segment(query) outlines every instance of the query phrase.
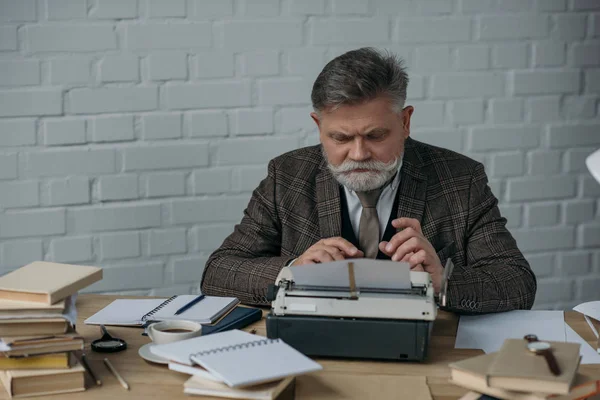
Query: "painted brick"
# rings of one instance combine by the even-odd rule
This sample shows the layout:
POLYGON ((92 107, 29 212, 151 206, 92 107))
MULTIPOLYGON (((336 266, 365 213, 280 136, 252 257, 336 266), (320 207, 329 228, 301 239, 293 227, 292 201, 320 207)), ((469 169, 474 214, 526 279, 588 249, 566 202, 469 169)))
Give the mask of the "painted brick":
POLYGON ((559 279, 553 278, 555 279, 540 279, 537 283, 536 303, 548 303, 568 300, 573 297, 573 282, 570 280, 559 279))
POLYGON ((171 168, 181 168, 202 167, 208 165, 208 146, 205 144, 179 144, 175 145, 142 146, 123 149, 123 167, 125 171, 146 170, 151 170, 171 168))
POLYGON ((0 153, 0 179, 11 179, 17 177, 17 153, 0 153))
MULTIPOLYGON (((279 52, 274 50, 259 50, 261 51, 247 52, 243 54, 243 74, 246 76, 264 76, 277 75, 279 72, 279 52)), ((308 59, 303 60, 309 65, 312 65, 312 60, 308 59)))
POLYGON ((600 4, 599 4, 594 0, 573 0, 572 5, 573 9, 577 11, 594 10, 599 10, 600 8, 600 4))
POLYGON ((80 237, 69 237, 53 239, 50 243, 50 257, 52 261, 69 263, 70 262, 82 262, 91 260, 93 258, 92 247, 92 238, 88 236, 84 236, 80 237))
POLYGON ((535 5, 535 9, 539 11, 562 11, 566 10, 566 0, 536 0, 535 5))
POLYGON ((129 24, 125 26, 126 48, 135 50, 152 49, 174 49, 197 48, 208 47, 211 43, 211 27, 209 22, 197 22, 195 23, 157 23, 129 24))
POLYGON ((122 175, 106 176, 98 178, 98 197, 100 201, 122 200, 126 200, 138 198, 138 182, 137 175, 130 174, 132 175, 122 175))
POLYGON ((477 99, 469 99, 467 100, 454 100, 448 102, 448 111, 451 121, 456 124, 476 124, 484 122, 484 101, 477 99))
POLYGON ((251 89, 250 82, 246 81, 235 81, 223 82, 219 81, 194 84, 174 84, 166 86, 166 101, 169 109, 186 109, 205 108, 251 106, 251 89))
POLYGON ((152 230, 149 234, 149 255, 159 255, 170 254, 185 253, 187 249, 186 229, 165 229, 163 230, 152 230))
POLYGON ((579 119, 594 118, 596 111, 596 107, 597 97, 593 96, 574 96, 565 98, 563 108, 565 117, 569 119, 579 119))
POLYGON ((263 109, 243 109, 237 110, 233 113, 231 126, 234 133, 238 135, 268 134, 273 133, 273 109, 269 108, 263 109))
POLYGON ((251 166, 253 167, 245 166, 234 170, 233 177, 233 189, 237 191, 244 192, 250 192, 257 188, 258 184, 267 176, 267 171, 266 166, 262 165, 263 166, 251 166))
POLYGON ((584 44, 576 43, 572 45, 571 50, 570 65, 575 67, 588 66, 600 66, 600 44, 596 43, 590 43, 584 44))
POLYGON ((150 174, 145 178, 145 189, 147 197, 157 197, 180 196, 185 195, 185 174, 180 172, 161 172, 150 174))
POLYGON ((197 250, 203 252, 211 252, 217 249, 221 245, 225 238, 233 232, 233 225, 229 224, 210 225, 202 224, 202 225, 193 227, 191 230, 194 245, 197 250))
POLYGON ((574 177, 568 176, 557 176, 553 177, 547 177, 541 178, 533 177, 515 178, 508 181, 507 185, 508 199, 512 201, 542 200, 568 198, 574 196, 576 192, 576 182, 574 177))
POLYGON ((161 52, 157 53, 153 53, 148 56, 148 76, 150 80, 186 79, 188 74, 187 71, 187 54, 182 52, 161 52))
POLYGON ((580 178, 582 181, 580 185, 582 187, 581 191, 584 197, 589 197, 596 198, 600 197, 600 186, 595 179, 591 177, 584 176, 580 178))
POLYGON ((210 168, 212 169, 195 170, 193 173, 193 182, 194 194, 210 194, 225 193, 231 191, 231 169, 227 168, 210 168))
POLYGON ((226 77, 233 77, 235 72, 234 58, 234 54, 230 52, 222 52, 201 53, 196 56, 196 76, 200 79, 226 77))
POLYGON ((268 160, 288 151, 295 149, 298 145, 298 140, 295 138, 282 137, 280 138, 265 138, 258 140, 251 139, 227 140, 218 144, 217 159, 217 165, 233 165, 256 164, 263 164, 268 160))
POLYGON ((270 17, 277 16, 280 11, 279 0, 245 0, 245 10, 244 15, 252 17, 270 17))
POLYGON ((40 202, 39 197, 39 185, 37 181, 19 181, 17 182, 10 182, 0 183, 0 208, 21 208, 35 206, 39 205, 40 202))
POLYGON ((534 43, 533 48, 533 63, 535 67, 543 66, 541 67, 552 66, 560 66, 565 64, 566 55, 565 44, 561 42, 545 41, 534 43))
POLYGON ((522 122, 524 113, 524 100, 516 98, 497 98, 495 99, 491 99, 489 105, 491 112, 491 118, 494 123, 505 123, 522 122))
POLYGON ((522 206, 518 205, 502 204, 498 206, 502 216, 507 219, 506 227, 510 229, 522 226, 522 206))
POLYGON ((600 90, 600 68, 596 69, 589 69, 585 71, 585 93, 597 94, 600 90))
POLYGON ((117 264, 105 267, 103 270, 103 279, 81 291, 85 293, 91 293, 111 291, 118 291, 136 289, 146 289, 161 286, 164 282, 164 263, 157 261, 150 261, 144 260, 134 264, 117 264), (130 278, 135 276, 135 280, 130 278))
POLYGON ((36 21, 36 5, 35 0, 22 0, 20 1, 3 1, 0 5, 0 22, 15 21, 36 21))
POLYGON ((580 297, 582 301, 593 301, 598 299, 598 287, 600 287, 600 277, 590 278, 588 277, 581 282, 580 297))
POLYGON ((63 179, 56 179, 49 182, 48 187, 48 205, 52 206, 81 204, 86 204, 90 202, 90 185, 88 177, 70 177, 63 179))
POLYGON ((523 174, 524 170, 524 158, 522 153, 518 152, 516 153, 496 154, 492 156, 492 176, 496 177, 500 177, 519 176, 523 174))
POLYGON ((11 50, 17 50, 18 46, 17 39, 17 25, 11 26, 6 25, 4 26, 0 26, 0 51, 11 50))
POLYGON ((498 1, 492 0, 462 0, 461 5, 461 11, 464 13, 482 13, 491 14, 522 11, 530 11, 532 0, 502 0, 498 1))
POLYGON ((600 135, 598 135, 600 124, 580 124, 576 125, 557 125, 551 126, 548 133, 549 143, 550 147, 555 148, 566 148, 576 146, 583 146, 600 144, 600 135))
POLYGON ((590 221, 594 219, 595 209, 595 202, 591 200, 575 200, 571 201, 563 202, 564 210, 564 219, 566 224, 575 224, 590 221))
POLYGON ((533 72, 525 71, 515 71, 514 78, 513 92, 518 95, 533 94, 578 93, 580 85, 580 75, 578 71, 565 71, 561 72, 549 71, 538 71, 533 72))
POLYGON ((600 245, 600 224, 596 223, 594 224, 585 224, 579 225, 578 230, 578 245, 581 247, 598 248, 600 245))
POLYGON ((526 44, 522 43, 510 43, 508 44, 500 44, 494 47, 492 51, 492 66, 496 68, 524 68, 528 66, 528 49, 526 44))
POLYGON ((31 210, 6 213, 0 216, 0 238, 39 236, 65 234, 65 210, 61 209, 54 209, 52 210, 31 210))
MULTIPOLYGON (((412 42, 423 43, 432 42, 437 43, 470 41, 471 27, 470 19, 466 18, 441 18, 437 17, 425 18, 415 18, 408 19, 399 19, 395 21, 393 32, 393 40, 409 43, 412 42)), ((387 28, 388 27, 380 22, 379 24, 387 28)), ((377 39, 381 41, 384 39, 377 39)))
POLYGON ((533 251, 545 251, 543 250, 555 251, 561 249, 569 249, 573 247, 575 243, 575 232, 573 228, 569 227, 546 227, 544 228, 522 229, 516 229, 511 232, 516 240, 518 244, 519 249, 524 252, 533 251))
POLYGON ((298 46, 302 44, 302 37, 303 21, 299 19, 278 18, 277 20, 270 19, 266 20, 254 20, 250 21, 238 20, 231 20, 218 23, 215 27, 222 31, 223 44, 224 48, 233 49, 246 50, 256 48, 269 48, 298 46), (256 29, 257 25, 262 28, 256 29))
POLYGON ((317 127, 310 117, 310 113, 313 111, 312 107, 306 106, 301 107, 287 107, 280 109, 276 116, 277 123, 276 132, 281 133, 287 133, 296 132, 301 130, 308 131, 314 131, 317 127))
POLYGON ((91 11, 90 16, 91 18, 106 19, 116 19, 135 18, 137 15, 137 0, 97 0, 97 5, 91 11))
POLYGON ((471 46, 462 46, 457 48, 456 53, 456 65, 459 70, 481 70, 488 69, 490 64, 490 49, 488 46, 476 45, 471 46))
POLYGON ((0 86, 17 86, 36 85, 40 83, 40 63, 36 60, 21 60, 17 61, 0 61, 0 86))
POLYGON ((586 15, 582 14, 559 15, 554 16, 555 21, 554 22, 555 27, 551 33, 552 38, 562 40, 579 40, 585 38, 586 22, 586 15))
POLYGON ((189 122, 190 130, 190 135, 193 137, 204 137, 223 136, 227 136, 228 132, 227 115, 221 111, 202 111, 198 112, 189 113, 190 124, 189 122))
POLYGON ((311 43, 315 45, 326 45, 350 43, 364 44, 376 42, 385 42, 389 41, 389 23, 386 19, 378 18, 372 18, 368 19, 324 19, 314 20, 310 22, 310 27, 311 43))
POLYGON ((369 11, 369 0, 334 0, 332 5, 334 14, 367 14, 369 11))
POLYGON ((199 256, 195 257, 189 257, 182 259, 173 260, 173 266, 172 277, 173 283, 180 283, 194 281, 200 281, 202 277, 203 271, 208 258, 207 256, 199 256))
POLYGON ((101 260, 137 257, 141 255, 140 248, 140 238, 138 232, 126 232, 124 233, 114 233, 99 236, 98 241, 99 255, 101 260))
POLYGON ((64 20, 86 18, 87 16, 87 8, 86 3, 78 0, 51 0, 46 2, 47 15, 49 20, 64 20))
POLYGON ((500 150, 521 149, 531 147, 536 147, 539 145, 540 133, 540 128, 527 126, 519 127, 508 126, 504 127, 487 127, 473 128, 471 131, 470 149, 475 151, 488 150, 500 150))
POLYGON ((47 150, 36 152, 31 152, 24 154, 25 160, 25 165, 24 174, 31 177, 54 176, 80 174, 95 174, 110 173, 115 171, 115 150, 105 149, 92 150, 88 149, 82 150, 70 150, 47 150))
POLYGON ((259 104, 264 105, 275 105, 284 104, 288 105, 301 104, 308 104, 311 102, 310 97, 310 93, 312 85, 305 80, 300 78, 274 78, 272 79, 266 79, 258 81, 258 92, 259 104))
POLYGON ((429 46, 425 47, 420 47, 415 50, 415 59, 416 69, 421 72, 438 71, 448 71, 451 67, 451 52, 449 46, 429 46))
POLYGON ((46 146, 77 144, 86 143, 86 123, 84 119, 60 118, 62 119, 46 119, 44 122, 43 139, 46 146))
POLYGON ((20 267, 35 261, 43 260, 43 250, 42 241, 38 239, 32 240, 6 241, 0 245, 0 254, 2 254, 2 268, 8 268, 20 267))
POLYGON ((325 0, 292 0, 292 3, 290 5, 290 13, 296 15, 315 15, 324 14, 325 10, 325 0))
POLYGON ((432 81, 432 97, 437 98, 471 97, 490 96, 500 96, 504 95, 505 89, 505 78, 503 74, 486 72, 484 73, 465 73, 443 74, 433 76, 432 81))
POLYGON ((175 200, 171 201, 171 215, 173 224, 186 224, 216 222, 221 223, 226 221, 237 222, 241 219, 244 208, 248 205, 248 196, 229 196, 227 197, 197 199, 175 200))
POLYGON ((600 37, 600 14, 597 14, 592 16, 593 20, 592 18, 593 29, 591 30, 594 37, 600 37))
POLYGON ((543 122, 561 120, 560 105, 560 97, 535 97, 528 99, 527 103, 529 112, 529 120, 532 122, 543 122))
POLYGON ((36 142, 36 124, 34 119, 16 119, 10 120, 0 120, 0 147, 34 145, 36 142))
POLYGON ((147 11, 149 17, 186 17, 186 0, 171 0, 167 3, 162 0, 148 0, 148 7, 147 11))
POLYGON ((590 155, 594 150, 590 148, 588 149, 571 149, 567 150, 565 154, 565 158, 566 172, 584 172, 584 173, 588 171, 585 161, 586 157, 590 155))
POLYGON ((411 123, 413 127, 434 126, 444 126, 444 102, 438 101, 426 101, 424 102, 413 102, 412 105, 414 106, 415 110, 411 119, 411 123))
POLYGON ((139 60, 137 56, 127 55, 109 55, 104 57, 100 63, 100 77, 101 81, 106 82, 135 81, 139 81, 139 60))
POLYGON ((561 159, 562 153, 558 151, 534 150, 536 151, 529 152, 528 156, 529 174, 534 175, 551 175, 559 173, 561 169, 561 159))
POLYGON ((559 204, 555 203, 546 204, 545 202, 541 204, 529 204, 525 206, 526 214, 526 223, 528 227, 549 226, 558 224, 560 217, 560 209, 559 204))
POLYGON ((410 76, 410 83, 407 89, 407 99, 410 100, 422 99, 425 98, 426 87, 425 78, 418 76, 410 76))
POLYGON ((133 116, 111 116, 109 117, 99 117, 94 119, 92 125, 92 138, 94 142, 107 142, 126 141, 134 139, 134 123, 133 116))
POLYGON ((547 35, 549 28, 549 22, 547 16, 529 15, 517 15, 513 16, 507 15, 502 16, 481 16, 479 22, 479 34, 477 38, 485 40, 489 39, 493 40, 500 39, 518 39, 541 38, 547 35))
POLYGON ((530 265, 537 278, 547 277, 553 275, 554 269, 555 259, 552 254, 534 254, 530 255, 527 255, 526 258, 530 265))
POLYGON ((142 204, 138 203, 131 205, 108 205, 84 207, 73 209, 69 209, 67 213, 67 222, 70 232, 97 232, 115 230, 119 230, 138 229, 156 227, 160 226, 161 222, 161 216, 160 205, 156 204, 142 204))
POLYGON ((158 93, 156 87, 137 87, 133 88, 105 87, 107 88, 88 89, 90 88, 74 89, 69 92, 70 108, 71 112, 77 114, 91 114, 111 112, 144 111, 155 110, 158 106, 158 93))
POLYGON ((192 8, 192 17, 196 19, 211 19, 219 17, 224 17, 233 15, 233 0, 195 0, 191 2, 192 8))
POLYGON ((452 13, 453 9, 453 2, 449 2, 442 0, 430 0, 424 1, 416 3, 417 9, 418 14, 448 14, 452 13))
POLYGON ((0 91, 0 117, 27 116, 58 115, 62 113, 62 95, 61 90, 51 89, 32 89, 30 90, 0 91))
POLYGON ((452 150, 458 152, 463 152, 464 132, 460 130, 450 130, 446 128, 443 129, 415 130, 413 136, 417 140, 437 146, 452 150))
POLYGON ((117 49, 117 39, 112 25, 93 25, 88 24, 84 25, 31 25, 26 27, 28 43, 28 50, 35 52, 39 52, 62 51, 66 52, 73 51, 98 51, 113 50, 117 49))
POLYGON ((59 58, 54 58, 49 60, 50 80, 51 84, 86 84, 91 81, 92 59, 89 57, 61 57, 59 58))
POLYGON ((142 135, 145 140, 170 139, 180 138, 182 134, 182 117, 180 113, 172 114, 162 114, 154 113, 156 114, 146 115, 142 117, 142 124, 143 126, 142 135))

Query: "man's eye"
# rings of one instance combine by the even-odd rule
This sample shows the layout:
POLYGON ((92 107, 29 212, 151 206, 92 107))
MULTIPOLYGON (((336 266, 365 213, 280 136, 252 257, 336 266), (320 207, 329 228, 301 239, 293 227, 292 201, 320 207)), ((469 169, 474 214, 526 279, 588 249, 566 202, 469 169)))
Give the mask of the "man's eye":
POLYGON ((370 133, 372 134, 368 134, 367 137, 370 140, 382 140, 385 136, 385 134, 383 133, 370 133))
POLYGON ((351 139, 347 136, 341 135, 336 135, 332 136, 333 140, 337 142, 343 143, 346 142, 347 142, 351 139))

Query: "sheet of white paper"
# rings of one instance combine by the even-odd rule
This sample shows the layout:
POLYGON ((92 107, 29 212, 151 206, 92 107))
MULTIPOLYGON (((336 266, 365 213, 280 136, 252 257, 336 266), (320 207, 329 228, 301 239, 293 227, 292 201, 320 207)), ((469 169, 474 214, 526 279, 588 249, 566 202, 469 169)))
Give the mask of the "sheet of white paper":
POLYGON ((600 301, 591 301, 593 302, 588 302, 580 304, 573 308, 573 310, 577 311, 583 314, 593 318, 600 321, 600 301))
POLYGON ((84 324, 101 325, 99 324, 110 325, 142 325, 140 318, 145 314, 159 305, 166 299, 117 299, 101 310, 84 321, 84 324))
POLYGON ((566 341, 569 342, 580 343, 581 345, 580 353, 582 357, 581 364, 600 364, 600 356, 595 349, 591 346, 578 334, 569 326, 565 324, 566 326, 566 341))
POLYGON ((566 337, 563 311, 544 311, 515 310, 510 312, 472 316, 460 316, 455 345, 455 348, 481 349, 486 353, 498 351, 501 347, 505 339, 511 338, 515 339, 520 338, 528 334, 534 334, 543 340, 564 342, 566 337))
POLYGON ((380 260, 366 259, 363 258, 318 264, 305 265, 288 267, 292 273, 295 284, 300 285, 310 285, 327 286, 349 288, 348 262, 354 262, 354 267, 355 282, 358 289, 363 288, 411 289, 410 270, 409 263, 380 260))

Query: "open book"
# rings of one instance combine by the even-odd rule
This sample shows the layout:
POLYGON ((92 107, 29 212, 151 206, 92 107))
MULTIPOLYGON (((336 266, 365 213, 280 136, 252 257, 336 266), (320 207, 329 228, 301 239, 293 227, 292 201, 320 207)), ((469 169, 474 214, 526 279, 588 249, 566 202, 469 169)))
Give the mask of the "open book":
POLYGON ((178 315, 174 315, 178 310, 199 297, 196 295, 178 295, 165 299, 117 299, 101 310, 84 321, 85 324, 98 325, 113 325, 136 326, 143 325, 149 321, 178 320, 189 320, 204 324, 211 324, 227 313, 239 303, 239 299, 232 297, 220 297, 206 296, 200 301, 178 315))
POLYGON ((182 364, 191 365, 196 364, 206 369, 211 375, 231 387, 240 387, 278 380, 290 376, 298 375, 323 369, 320 365, 291 347, 279 339, 269 339, 238 330, 231 330, 172 343, 152 346, 150 351, 163 358, 182 364))

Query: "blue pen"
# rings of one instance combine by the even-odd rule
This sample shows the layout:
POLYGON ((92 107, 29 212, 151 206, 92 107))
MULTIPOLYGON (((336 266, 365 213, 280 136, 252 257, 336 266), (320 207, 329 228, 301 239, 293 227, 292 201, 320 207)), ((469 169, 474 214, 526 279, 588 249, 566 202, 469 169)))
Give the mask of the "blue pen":
POLYGON ((182 313, 190 308, 202 300, 205 296, 203 293, 202 295, 200 295, 193 300, 188 303, 176 311, 174 315, 178 315, 182 313))

